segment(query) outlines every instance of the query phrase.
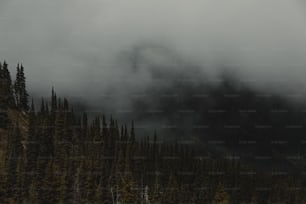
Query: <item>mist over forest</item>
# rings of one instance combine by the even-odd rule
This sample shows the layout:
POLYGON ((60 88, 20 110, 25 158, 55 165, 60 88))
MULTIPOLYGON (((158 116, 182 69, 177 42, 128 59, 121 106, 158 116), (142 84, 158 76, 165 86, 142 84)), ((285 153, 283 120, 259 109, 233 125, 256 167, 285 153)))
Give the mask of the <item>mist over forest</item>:
POLYGON ((203 0, 199 1, 155 0, 87 0, 0 0, 0 203, 95 203, 130 204, 214 203, 218 204, 239 203, 305 203, 306 134, 306 3, 301 0, 237 0, 225 1, 203 0))
POLYGON ((29 86, 30 90, 38 95, 47 91, 52 86, 56 86, 57 90, 75 96, 81 91, 91 98, 91 84, 95 81, 95 90, 102 92, 110 86, 115 86, 117 80, 131 80, 135 83, 139 82, 142 87, 146 86, 146 78, 150 78, 151 72, 145 65, 139 67, 138 71, 131 71, 131 55, 138 54, 142 55, 139 63, 151 63, 166 66, 169 70, 184 69, 186 73, 192 71, 189 66, 198 66, 206 76, 212 77, 217 75, 223 68, 235 70, 241 79, 255 81, 253 84, 264 89, 272 85, 276 86, 275 90, 279 92, 278 83, 286 83, 283 87, 294 93, 297 86, 304 95, 304 86, 306 44, 305 3, 299 0, 285 1, 274 0, 267 2, 252 0, 235 0, 223 3, 208 0, 187 2, 183 1, 177 2, 173 0, 145 2, 140 0, 123 1, 93 0, 87 1, 77 0, 64 2, 57 0, 51 2, 46 0, 29 0, 25 1, 17 0, 5 0, 0 3, 1 12, 0 17, 1 30, 0 35, 1 44, 0 51, 1 60, 6 60, 11 68, 15 68, 18 62, 23 63, 27 67, 29 86))
MULTIPOLYGON (((298 0, 288 1, 272 1, 266 2, 251 0, 247 1, 237 0, 222 3, 207 0, 199 2, 176 2, 172 0, 148 2, 134 0, 126 2, 116 1, 98 0, 65 2, 59 1, 14 0, 10 1, 1 1, 0 25, 1 29, 0 36, 1 43, 0 54, 2 61, 6 59, 12 71, 21 62, 27 67, 29 92, 35 98, 48 95, 52 86, 62 95, 82 103, 83 108, 94 112, 107 111, 111 114, 132 111, 136 97, 147 101, 146 95, 150 95, 150 89, 168 89, 166 94, 176 94, 176 82, 183 81, 187 89, 194 89, 195 94, 202 94, 207 90, 199 88, 220 81, 224 72, 229 73, 252 89, 270 93, 275 93, 298 102, 305 100, 305 83, 304 79, 306 62, 306 29, 304 3, 298 0)), ((155 103, 161 103, 153 95, 155 103)))

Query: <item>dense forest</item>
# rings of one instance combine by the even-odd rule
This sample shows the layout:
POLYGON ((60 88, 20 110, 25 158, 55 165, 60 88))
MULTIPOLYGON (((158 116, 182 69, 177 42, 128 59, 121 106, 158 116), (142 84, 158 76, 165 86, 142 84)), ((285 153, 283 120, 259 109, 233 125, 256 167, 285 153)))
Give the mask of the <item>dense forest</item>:
MULTIPOLYGON (((3 62, 0 66, 0 203, 70 203, 151 204, 190 203, 194 204, 211 203, 306 203, 306 196, 305 179, 302 173, 294 174, 283 172, 277 170, 268 172, 258 170, 234 156, 222 158, 207 154, 208 150, 199 150, 187 142, 165 142, 159 138, 157 133, 153 130, 151 134, 136 136, 133 120, 128 124, 121 124, 111 116, 90 116, 85 112, 80 114, 67 99, 58 96, 52 87, 50 98, 42 98, 40 104, 34 104, 29 95, 26 86, 26 79, 23 65, 18 65, 15 80, 11 78, 7 63, 3 62)), ((234 118, 226 118, 232 121, 234 118)))

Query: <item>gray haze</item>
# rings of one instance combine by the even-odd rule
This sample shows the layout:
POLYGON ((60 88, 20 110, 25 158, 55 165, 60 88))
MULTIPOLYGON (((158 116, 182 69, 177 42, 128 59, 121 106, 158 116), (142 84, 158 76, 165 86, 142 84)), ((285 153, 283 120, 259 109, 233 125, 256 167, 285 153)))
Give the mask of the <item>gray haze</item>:
MULTIPOLYGON (((275 81, 281 81, 292 93, 305 92, 306 88, 306 7, 302 0, 185 0, 65 0, 0 0, 0 60, 6 59, 12 69, 21 61, 25 66, 31 92, 35 94, 45 93, 51 86, 55 86, 58 92, 72 96, 83 96, 90 100, 111 90, 116 90, 120 94, 127 90, 132 90, 138 93, 142 93, 146 84, 153 83, 151 66, 160 67, 174 71, 185 71, 187 78, 190 72, 196 72, 198 76, 203 75, 215 76, 220 67, 234 69, 244 80, 255 80, 256 87, 262 88, 267 84, 272 88, 275 81)), ((284 89, 279 90, 277 85, 274 90, 283 91, 284 89)))

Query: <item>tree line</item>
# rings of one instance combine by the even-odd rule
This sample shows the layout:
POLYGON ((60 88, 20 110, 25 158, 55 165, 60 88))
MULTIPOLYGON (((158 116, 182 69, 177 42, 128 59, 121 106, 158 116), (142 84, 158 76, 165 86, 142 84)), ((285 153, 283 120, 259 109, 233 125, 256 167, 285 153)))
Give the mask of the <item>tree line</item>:
POLYGON ((86 112, 78 114, 66 98, 60 98, 52 88, 51 97, 41 99, 40 105, 35 105, 33 100, 29 102, 29 95, 26 88, 26 81, 23 65, 17 65, 16 80, 12 80, 7 63, 3 61, 0 65, 0 106, 1 110, 0 125, 0 203, 93 203, 132 204, 213 203, 274 203, 278 202, 291 203, 301 203, 306 202, 305 189, 303 179, 285 174, 268 174, 256 171, 236 158, 216 158, 212 155, 206 154, 199 154, 190 144, 178 141, 171 143, 166 143, 159 139, 156 133, 136 139, 136 128, 133 121, 129 124, 120 124, 116 119, 102 115, 91 118, 86 112))

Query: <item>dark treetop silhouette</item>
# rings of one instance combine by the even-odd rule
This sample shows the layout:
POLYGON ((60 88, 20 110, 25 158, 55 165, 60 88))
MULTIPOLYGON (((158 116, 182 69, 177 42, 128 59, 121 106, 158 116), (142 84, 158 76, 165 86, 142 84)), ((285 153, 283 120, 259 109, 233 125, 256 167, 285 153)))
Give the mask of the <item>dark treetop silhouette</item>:
MULTIPOLYGON (((232 157, 219 157, 215 152, 202 146, 200 150, 187 143, 179 142, 173 142, 167 143, 159 139, 154 131, 148 136, 136 137, 134 123, 130 122, 131 126, 121 125, 112 117, 108 119, 103 115, 90 119, 86 112, 80 114, 72 108, 67 99, 58 97, 53 88, 50 99, 42 99, 38 111, 33 101, 29 104, 23 65, 18 65, 16 78, 13 83, 6 62, 0 64, 0 112, 0 203, 153 203, 203 203, 207 202, 222 203, 271 203, 275 202, 298 203, 306 202, 306 190, 302 164, 293 164, 296 174, 281 171, 265 171, 261 166, 245 162, 240 158, 239 153, 244 153, 248 150, 238 147, 239 141, 257 141, 262 144, 262 149, 250 150, 248 152, 273 152, 272 156, 283 157, 282 153, 289 153, 292 149, 273 148, 262 141, 274 141, 271 137, 257 138, 261 131, 241 135, 231 132, 223 132, 218 128, 209 133, 210 137, 229 142, 227 147, 235 149, 232 153, 232 157)), ((291 108, 288 104, 280 99, 274 99, 270 102, 258 103, 253 99, 254 93, 247 89, 239 89, 224 82, 220 87, 212 89, 212 96, 216 101, 214 108, 231 108, 233 112, 227 112, 223 117, 223 122, 233 121, 247 124, 243 129, 247 131, 251 122, 262 121, 271 122, 275 124, 283 124, 284 117, 278 120, 270 115, 265 115, 264 110, 277 106, 291 108), (229 89, 239 91, 244 101, 228 103, 218 98, 229 89), (233 113, 235 108, 241 107, 241 103, 245 108, 256 107, 263 112, 251 117, 244 113, 241 118, 233 113)), ((261 135, 265 137, 269 133, 276 133, 281 135, 270 135, 274 137, 283 137, 287 139, 287 134, 270 130, 261 135)), ((220 118, 204 118, 213 125, 223 124, 220 118)), ((286 121, 305 120, 296 115, 291 115, 286 121)), ((295 142, 305 137, 301 134, 298 139, 290 140, 295 142)))

